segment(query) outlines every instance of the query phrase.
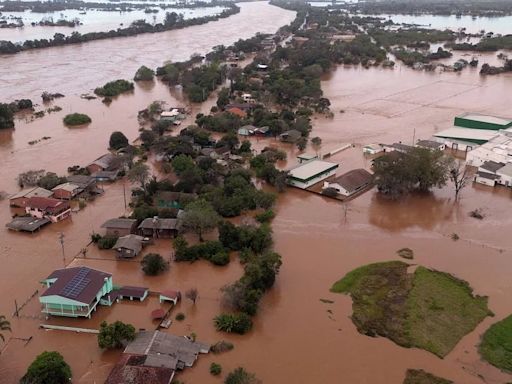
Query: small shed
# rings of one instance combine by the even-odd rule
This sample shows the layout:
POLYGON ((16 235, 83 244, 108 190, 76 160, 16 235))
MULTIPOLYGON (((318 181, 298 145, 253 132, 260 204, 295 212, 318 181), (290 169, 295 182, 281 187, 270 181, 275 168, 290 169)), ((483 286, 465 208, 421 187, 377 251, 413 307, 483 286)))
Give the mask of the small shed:
POLYGON ((164 309, 160 308, 159 308, 157 309, 156 309, 151 312, 151 316, 152 320, 160 320, 164 318, 165 317, 165 313, 164 309))
POLYGON ((144 238, 140 236, 134 235, 128 235, 119 238, 113 248, 117 251, 118 258, 131 258, 135 257, 139 254, 142 249, 142 243, 144 238))
POLYGON ((136 299, 142 302, 147 297, 149 293, 149 289, 146 287, 124 286, 117 291, 119 300, 125 299, 134 300, 136 299))
POLYGON ((136 232, 136 228, 137 220, 133 219, 123 218, 118 218, 114 219, 111 219, 102 224, 101 228, 106 228, 106 236, 125 236, 136 232))
POLYGON ((168 290, 161 292, 159 298, 160 303, 168 301, 173 303, 174 305, 178 304, 176 303, 181 300, 181 292, 172 290, 168 290))

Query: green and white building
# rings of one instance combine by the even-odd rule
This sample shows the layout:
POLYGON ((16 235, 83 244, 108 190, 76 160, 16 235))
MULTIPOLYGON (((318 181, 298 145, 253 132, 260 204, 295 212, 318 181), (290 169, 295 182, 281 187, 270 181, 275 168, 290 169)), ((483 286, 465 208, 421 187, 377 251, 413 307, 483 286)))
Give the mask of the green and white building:
POLYGON ((42 312, 49 315, 71 317, 85 317, 90 318, 93 311, 95 311, 98 304, 112 305, 107 298, 106 302, 103 298, 104 296, 108 298, 113 289, 112 275, 108 273, 84 267, 69 268, 56 270, 42 282, 47 288, 45 292, 40 296, 39 300, 42 306, 42 312))
POLYGON ((476 129, 488 130, 492 130, 496 131, 506 129, 512 127, 512 118, 506 118, 482 114, 476 113, 465 113, 461 115, 454 118, 454 126, 463 128, 476 129))
POLYGON ((335 175, 339 164, 338 164, 315 159, 301 164, 296 167, 289 170, 287 183, 292 186, 303 189, 306 189, 322 181, 331 176, 335 175))

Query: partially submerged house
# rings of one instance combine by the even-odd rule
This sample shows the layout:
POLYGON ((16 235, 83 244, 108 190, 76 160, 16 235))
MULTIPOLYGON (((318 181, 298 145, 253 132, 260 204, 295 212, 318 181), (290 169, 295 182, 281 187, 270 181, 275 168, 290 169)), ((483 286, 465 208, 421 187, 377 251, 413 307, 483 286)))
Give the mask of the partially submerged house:
POLYGON ((417 147, 426 149, 434 151, 437 150, 444 151, 446 147, 447 146, 443 143, 437 141, 431 140, 419 140, 416 144, 415 146, 417 147))
POLYGON ((241 136, 250 136, 255 134, 256 127, 252 125, 245 125, 238 129, 237 133, 241 136))
POLYGON ((136 232, 137 220, 133 219, 123 218, 117 218, 115 219, 111 219, 102 224, 100 228, 105 228, 107 236, 125 236, 130 234, 134 234, 136 232))
POLYGON ((497 181, 499 185, 503 185, 507 187, 512 187, 512 163, 509 163, 504 166, 496 171, 496 175, 499 177, 497 181))
POLYGON ((325 179, 335 174, 339 164, 318 160, 312 160, 289 170, 288 174, 287 183, 298 188, 305 189, 324 180, 325 179))
POLYGON ((110 384, 170 384, 177 370, 182 370, 186 367, 192 367, 199 355, 208 353, 210 349, 210 345, 202 343, 198 341, 193 341, 186 337, 174 335, 158 331, 141 331, 136 336, 135 340, 130 343, 125 349, 122 356, 110 373, 105 383, 110 384))
POLYGON ((103 296, 109 294, 113 289, 112 275, 108 273, 96 270, 86 267, 75 267, 71 268, 61 269, 55 271, 41 282, 47 287, 46 291, 42 293, 39 299, 42 306, 42 312, 49 315, 71 317, 85 317, 90 318, 92 313, 96 308, 103 296))
POLYGON ((370 144, 363 146, 362 150, 364 154, 370 155, 374 155, 378 153, 384 152, 384 146, 380 144, 375 143, 371 143, 373 144, 370 144))
POLYGON ((495 186, 498 181, 500 177, 497 173, 500 169, 504 168, 505 164, 492 161, 485 161, 478 169, 475 175, 474 181, 478 183, 490 186, 495 186))
POLYGON ((141 236, 131 234, 125 236, 119 237, 112 249, 116 250, 118 258, 133 258, 137 256, 141 251, 143 246, 143 242, 144 238, 141 236))
POLYGON ((297 156, 297 158, 300 164, 308 162, 315 159, 318 159, 318 155, 310 154, 306 153, 302 153, 297 156))
POLYGON ((52 196, 53 192, 40 187, 33 187, 35 188, 27 189, 23 190, 9 197, 10 206, 14 207, 25 208, 27 202, 30 198, 35 197, 41 197, 48 198, 52 196))
POLYGON ((297 130, 288 130, 279 135, 280 140, 284 142, 290 143, 294 143, 298 141, 302 136, 301 132, 297 130))
POLYGON ((93 175, 97 172, 104 171, 111 171, 118 170, 121 165, 121 161, 119 157, 110 153, 101 156, 95 160, 86 167, 90 174, 93 175))
POLYGON ((172 302, 175 306, 180 299, 181 301, 181 292, 172 290, 165 290, 160 293, 159 297, 159 301, 160 303, 165 302, 172 302))
POLYGON ((335 190, 339 194, 343 196, 348 197, 352 196, 368 188, 372 184, 373 180, 373 175, 367 171, 363 169, 354 169, 328 182, 324 182, 323 189, 331 188, 335 190))
POLYGON ((71 210, 69 202, 64 201, 51 198, 39 197, 31 197, 26 203, 25 209, 26 213, 33 217, 40 218, 46 218, 53 222, 57 222, 63 220, 71 216, 71 210))
POLYGON ((102 191, 97 190, 96 183, 97 185, 96 180, 94 177, 87 175, 72 175, 67 177, 67 181, 76 185, 80 188, 86 192, 99 193, 102 191))
POLYGON ((462 151, 469 151, 487 142, 497 136, 497 132, 492 130, 482 129, 476 129, 457 127, 453 127, 435 133, 434 136, 435 140, 446 145, 446 148, 462 151))
POLYGON ((56 199, 70 200, 72 199, 82 192, 83 192, 83 189, 78 185, 70 182, 66 182, 57 186, 52 189, 53 195, 56 199))
POLYGON ((35 218, 30 216, 26 217, 26 216, 21 217, 17 216, 19 217, 14 217, 12 221, 6 224, 6 227, 11 230, 17 231, 28 232, 32 233, 38 230, 52 221, 46 218, 35 218))
POLYGON ((156 217, 152 218, 148 218, 144 219, 138 227, 139 234, 145 237, 162 238, 169 238, 176 237, 178 233, 177 224, 177 219, 169 218, 163 218, 156 217))

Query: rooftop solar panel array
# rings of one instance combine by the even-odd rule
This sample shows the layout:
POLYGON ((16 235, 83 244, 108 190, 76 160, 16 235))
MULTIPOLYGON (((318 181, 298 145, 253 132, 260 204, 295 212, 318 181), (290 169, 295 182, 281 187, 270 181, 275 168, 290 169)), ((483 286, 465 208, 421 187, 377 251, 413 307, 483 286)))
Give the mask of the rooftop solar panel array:
POLYGON ((81 268, 78 272, 63 288, 61 292, 62 295, 71 298, 77 298, 87 286, 91 281, 91 280, 87 278, 88 272, 89 274, 89 269, 85 268, 81 268))

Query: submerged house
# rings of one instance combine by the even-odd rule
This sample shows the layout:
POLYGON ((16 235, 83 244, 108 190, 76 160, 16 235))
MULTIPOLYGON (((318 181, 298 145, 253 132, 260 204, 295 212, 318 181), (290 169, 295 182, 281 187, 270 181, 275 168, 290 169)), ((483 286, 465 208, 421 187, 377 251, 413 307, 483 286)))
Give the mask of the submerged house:
POLYGON ((135 257, 139 254, 142 249, 143 243, 144 238, 140 236, 130 234, 125 236, 119 237, 114 246, 113 247, 117 252, 117 256, 120 258, 131 258, 135 257))
POLYGON ((503 168, 504 168, 506 164, 493 161, 485 161, 478 169, 474 179, 475 183, 483 184, 489 186, 494 186, 499 182, 500 177, 497 173, 503 168))
POLYGON ((40 218, 46 218, 53 222, 57 222, 63 220, 71 216, 71 209, 68 201, 67 202, 51 198, 37 197, 31 197, 26 203, 25 209, 26 213, 33 217, 40 218))
POLYGON ((199 355, 208 353, 210 349, 210 345, 195 341, 183 336, 178 336, 158 331, 140 331, 135 338, 125 349, 120 359, 110 373, 105 383, 108 384, 170 384, 176 372, 187 367, 192 367, 199 355))
POLYGON ((372 183, 373 179, 373 175, 367 171, 363 169, 354 169, 336 178, 329 182, 324 182, 323 188, 324 190, 330 188, 335 189, 337 193, 341 194, 342 196, 349 197, 359 192, 364 190, 369 187, 372 183))
POLYGON ((111 219, 102 224, 100 228, 105 228, 107 236, 125 236, 130 234, 134 234, 136 232, 136 228, 137 220, 133 219, 121 218, 117 218, 115 219, 111 219))
POLYGON ((52 196, 53 192, 40 187, 37 187, 29 189, 23 190, 9 197, 10 206, 15 207, 25 208, 27 202, 30 198, 35 197, 41 197, 48 198, 52 196))
POLYGON ((78 185, 70 182, 66 182, 57 186, 52 189, 53 195, 56 199, 70 200, 72 199, 83 191, 83 189, 78 185))
POLYGON ((42 282, 47 288, 45 292, 40 296, 39 300, 42 306, 42 312, 49 315, 71 317, 85 317, 90 318, 92 313, 96 308, 103 296, 109 294, 113 289, 112 275, 108 273, 84 267, 69 268, 56 270, 44 280, 42 282))
POLYGON ((287 181, 288 184, 302 189, 306 189, 313 185, 318 183, 335 174, 339 164, 318 160, 312 160, 289 170, 287 181))
POLYGON ((176 237, 178 233, 177 224, 177 219, 169 218, 163 218, 155 217, 153 218, 147 218, 142 221, 142 223, 138 226, 139 234, 145 237, 163 238, 167 238, 176 237))
POLYGON ((280 140, 284 142, 290 143, 294 143, 298 141, 302 136, 301 132, 297 130, 288 130, 279 135, 280 140))

